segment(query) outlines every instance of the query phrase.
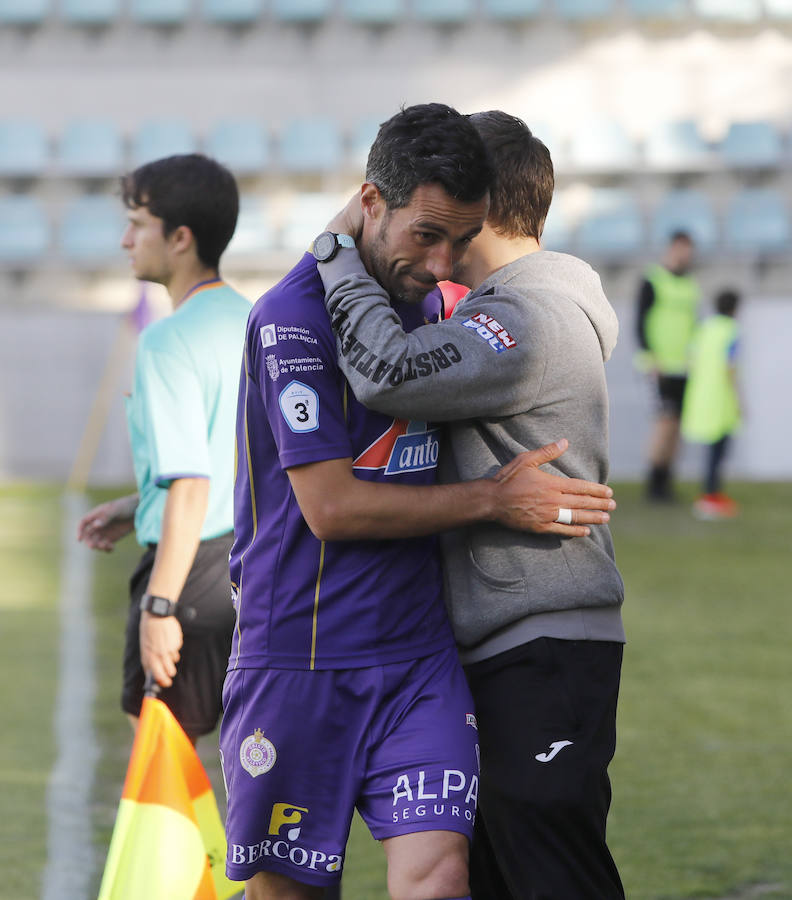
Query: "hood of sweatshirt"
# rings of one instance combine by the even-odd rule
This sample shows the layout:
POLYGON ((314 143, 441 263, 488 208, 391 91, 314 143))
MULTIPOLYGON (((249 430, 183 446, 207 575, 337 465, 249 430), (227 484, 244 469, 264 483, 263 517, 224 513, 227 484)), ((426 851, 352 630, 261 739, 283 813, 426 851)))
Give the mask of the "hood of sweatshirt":
POLYGON ((541 250, 522 257, 503 267, 483 282, 472 294, 479 295, 503 287, 507 289, 511 280, 519 281, 521 291, 533 291, 554 296, 562 296, 574 303, 583 311, 591 323, 598 338, 604 360, 608 361, 616 344, 618 335, 618 319, 603 290, 599 276, 589 264, 574 256, 552 251, 541 250))

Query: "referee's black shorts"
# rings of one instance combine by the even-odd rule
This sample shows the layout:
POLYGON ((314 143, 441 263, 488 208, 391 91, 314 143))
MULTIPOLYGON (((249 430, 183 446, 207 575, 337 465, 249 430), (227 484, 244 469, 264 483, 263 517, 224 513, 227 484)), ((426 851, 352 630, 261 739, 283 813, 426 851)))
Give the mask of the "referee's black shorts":
MULTIPOLYGON (((173 685, 162 689, 160 697, 169 707, 187 734, 192 738, 211 732, 217 725, 222 709, 221 696, 235 620, 235 612, 232 604, 228 564, 233 535, 229 533, 200 543, 196 556, 178 603, 178 617, 182 627, 184 640, 173 685)), ((122 710, 137 717, 140 713, 143 695, 144 673, 141 665, 139 644, 140 600, 146 589, 154 562, 156 547, 152 546, 146 550, 130 580, 130 601, 123 666, 122 710)))

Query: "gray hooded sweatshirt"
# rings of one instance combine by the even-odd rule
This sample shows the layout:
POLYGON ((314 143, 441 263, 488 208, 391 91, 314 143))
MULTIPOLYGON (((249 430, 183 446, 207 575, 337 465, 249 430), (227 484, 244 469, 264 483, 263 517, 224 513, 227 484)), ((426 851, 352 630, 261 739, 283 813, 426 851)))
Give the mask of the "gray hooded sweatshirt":
MULTIPOLYGON (((487 477, 523 450, 531 450, 566 436, 570 448, 545 469, 567 477, 606 482, 608 474, 608 404, 604 365, 617 341, 618 321, 591 266, 572 256, 543 250, 524 256, 498 270, 458 303, 450 319, 405 333, 385 291, 367 273, 356 250, 343 248, 332 261, 317 266, 327 291, 326 303, 337 338, 340 365, 358 399, 366 406, 394 417, 446 423, 439 467, 440 480, 445 483, 487 477)), ((541 637, 624 641, 620 610, 624 594, 607 525, 591 526, 590 537, 566 539, 555 535, 516 532, 495 524, 483 523, 446 533, 442 540, 447 606, 464 663, 475 662, 541 637)))

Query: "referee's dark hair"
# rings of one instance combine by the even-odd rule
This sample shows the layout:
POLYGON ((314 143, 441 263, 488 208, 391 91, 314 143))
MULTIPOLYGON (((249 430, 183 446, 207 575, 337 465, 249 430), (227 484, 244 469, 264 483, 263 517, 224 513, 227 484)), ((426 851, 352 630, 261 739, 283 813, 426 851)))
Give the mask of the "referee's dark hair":
POLYGON ((494 183, 491 191, 489 212, 487 222, 496 232, 510 238, 530 237, 539 241, 554 192, 554 173, 552 160, 549 151, 543 142, 536 137, 521 119, 498 110, 470 114, 469 118, 483 139, 494 168, 494 183))
POLYGON ((146 207, 151 214, 163 220, 163 232, 166 237, 177 228, 183 225, 189 227, 195 239, 197 255, 203 264, 215 269, 235 230, 239 208, 239 196, 236 182, 230 171, 212 159, 201 154, 181 154, 160 159, 143 165, 121 178, 122 199, 127 208, 146 207))
POLYGON ((407 206, 416 187, 427 184, 438 184, 455 200, 465 203, 473 203, 482 199, 490 188, 493 174, 486 150, 476 130, 464 115, 444 104, 430 103, 406 107, 381 125, 368 157, 365 180, 377 187, 389 211, 407 206))

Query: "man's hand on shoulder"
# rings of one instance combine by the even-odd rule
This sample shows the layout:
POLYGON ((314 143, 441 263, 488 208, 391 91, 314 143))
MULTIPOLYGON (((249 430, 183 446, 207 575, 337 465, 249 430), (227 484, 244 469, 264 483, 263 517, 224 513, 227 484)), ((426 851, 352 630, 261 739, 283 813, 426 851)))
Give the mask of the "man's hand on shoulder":
POLYGON ((152 673, 158 684, 163 687, 170 687, 176 674, 176 664, 180 658, 180 650, 183 643, 183 631, 176 616, 159 617, 143 610, 141 614, 139 633, 141 662, 143 671, 152 673))
POLYGON ((611 488, 606 485, 556 475, 543 471, 538 467, 561 456, 568 446, 568 442, 564 439, 532 451, 522 452, 493 476, 498 485, 496 520, 504 526, 515 529, 573 537, 587 536, 590 532, 588 525, 608 523, 610 517, 608 512, 616 507, 611 488), (556 521, 561 509, 571 510, 572 524, 563 524, 556 521))

